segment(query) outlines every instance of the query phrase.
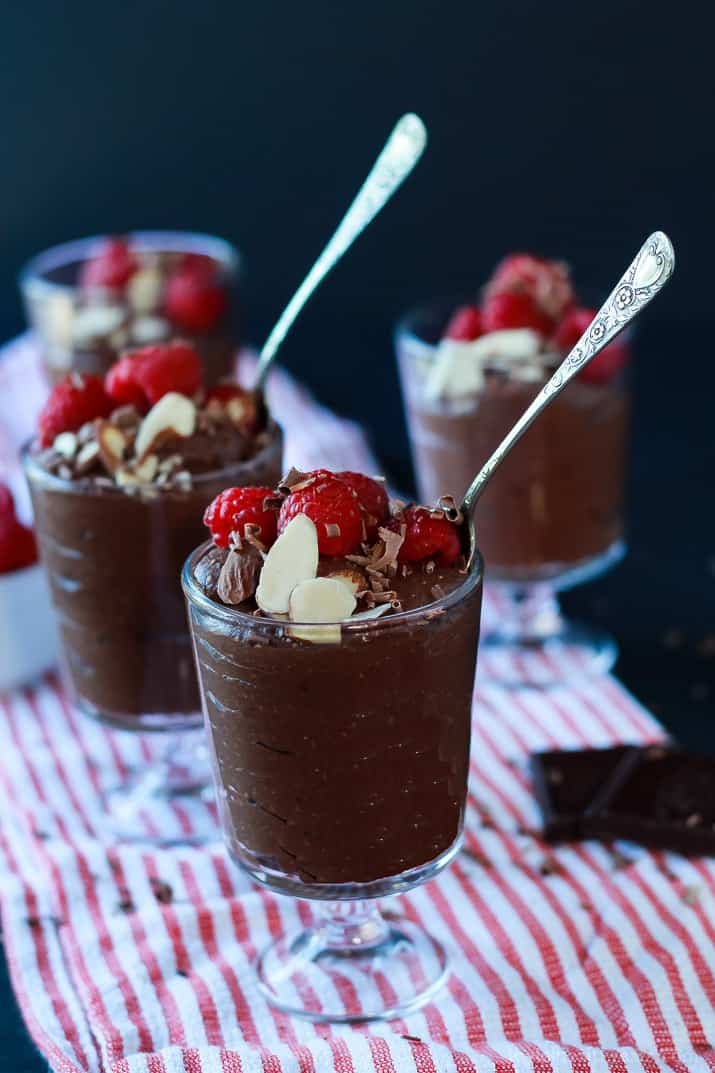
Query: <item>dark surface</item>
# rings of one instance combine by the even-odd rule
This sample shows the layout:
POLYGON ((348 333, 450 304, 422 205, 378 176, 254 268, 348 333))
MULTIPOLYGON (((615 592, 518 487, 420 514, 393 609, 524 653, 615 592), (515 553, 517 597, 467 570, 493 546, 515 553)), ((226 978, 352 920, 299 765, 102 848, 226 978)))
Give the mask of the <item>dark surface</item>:
MULTIPOLYGON (((605 0, 599 5, 511 0, 492 5, 411 0, 359 5, 323 0, 310 5, 138 0, 112 6, 78 0, 69 7, 40 0, 4 12, 0 96, 4 152, 0 180, 3 243, 0 261, 0 334, 11 336, 22 324, 13 278, 20 261, 52 242, 99 231, 170 225, 222 232, 245 250, 249 336, 260 340, 350 200, 395 117, 410 108, 423 114, 432 144, 415 175, 316 297, 285 346, 284 361, 331 405, 366 422, 390 476, 405 486, 409 468, 390 334, 394 317, 416 301, 475 288, 503 252, 521 246, 570 259, 584 285, 608 289, 647 233, 658 226, 671 234, 680 260, 676 278, 639 331, 630 505, 630 555, 614 573, 565 597, 565 607, 610 628, 622 642, 621 676, 687 746, 715 749, 715 536, 713 532, 713 407, 715 368, 709 341, 712 277, 709 248, 715 182, 711 128, 712 88, 711 38, 702 1, 684 0, 676 11, 663 0, 605 0)), ((14 1073, 41 1067, 14 1046, 13 1002, 5 999, 0 1071, 14 1073)))

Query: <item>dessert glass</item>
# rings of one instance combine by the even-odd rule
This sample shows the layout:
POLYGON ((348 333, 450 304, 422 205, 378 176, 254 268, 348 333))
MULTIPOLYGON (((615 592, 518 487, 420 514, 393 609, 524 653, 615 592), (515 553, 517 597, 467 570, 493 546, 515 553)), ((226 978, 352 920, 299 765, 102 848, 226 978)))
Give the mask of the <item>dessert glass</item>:
POLYGON ((73 241, 49 248, 31 259, 20 272, 19 283, 28 321, 40 342, 45 370, 54 383, 72 370, 104 376, 122 350, 180 337, 194 344, 202 361, 205 383, 209 386, 232 372, 238 342, 236 289, 240 262, 238 251, 223 239, 199 233, 175 231, 142 231, 127 235, 132 248, 141 256, 179 257, 183 254, 202 255, 217 265, 217 278, 227 297, 226 311, 209 331, 198 333, 189 332, 168 320, 160 310, 160 294, 155 296, 154 306, 144 316, 133 313, 129 317, 127 303, 106 290, 95 293, 88 301, 78 283, 81 267, 96 254, 104 239, 98 236, 73 241))
POLYGON ((142 811, 151 799, 168 802, 180 796, 201 796, 211 784, 190 637, 179 580, 183 560, 204 534, 202 511, 217 494, 231 484, 276 485, 281 473, 282 435, 276 426, 273 437, 255 457, 208 473, 195 474, 188 488, 143 486, 134 494, 128 494, 110 480, 60 478, 44 469, 26 446, 22 458, 30 489, 39 551, 49 584, 58 626, 64 678, 70 698, 82 713, 118 731, 153 732, 163 747, 154 750, 145 764, 107 794, 107 807, 117 832, 127 838, 147 835, 142 811))
MULTIPOLYGON (((556 593, 601 575, 625 554, 623 514, 629 398, 622 374, 603 384, 576 380, 551 405, 506 458, 477 505, 475 524, 495 597, 496 613, 482 640, 490 655, 483 669, 506 684, 548 685, 573 675, 609 670, 618 653, 613 639, 595 629, 562 618, 556 593)), ((455 303, 443 303, 408 314, 396 327, 396 348, 420 501, 430 503, 446 491, 460 502, 474 476, 546 381, 545 375, 530 376, 503 360, 487 371, 480 389, 456 398, 431 398, 426 390, 440 338, 455 303)))
POLYGON ((479 555, 459 588, 424 608, 375 619, 329 625, 328 631, 339 630, 339 643, 327 643, 319 627, 254 616, 212 601, 197 584, 193 569, 210 545, 203 545, 187 560, 182 577, 193 638, 221 823, 230 855, 252 878, 275 892, 316 901, 316 916, 311 927, 270 944, 256 962, 262 992, 280 1009, 316 1021, 348 1022, 402 1016, 430 999, 448 974, 444 948, 413 922, 380 913, 376 898, 404 892, 438 874, 460 849, 467 790, 472 698, 481 602, 482 563, 479 555), (315 642, 293 639, 293 628, 304 638, 314 631, 315 642))

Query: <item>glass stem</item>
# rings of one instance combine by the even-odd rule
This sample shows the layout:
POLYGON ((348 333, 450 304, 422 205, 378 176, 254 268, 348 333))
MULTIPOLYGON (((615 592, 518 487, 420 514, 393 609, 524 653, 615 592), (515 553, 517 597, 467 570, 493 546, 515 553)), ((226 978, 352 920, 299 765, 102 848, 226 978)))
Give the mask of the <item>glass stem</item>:
POLYGON ((550 638, 559 634, 563 627, 563 621, 556 593, 549 583, 535 583, 533 584, 499 586, 499 632, 510 642, 541 644, 550 638))
POLYGON ((358 949, 368 950, 379 945, 387 940, 389 935, 389 926, 382 916, 377 900, 356 900, 352 901, 320 902, 316 906, 317 916, 315 929, 327 947, 336 951, 354 951, 358 949))

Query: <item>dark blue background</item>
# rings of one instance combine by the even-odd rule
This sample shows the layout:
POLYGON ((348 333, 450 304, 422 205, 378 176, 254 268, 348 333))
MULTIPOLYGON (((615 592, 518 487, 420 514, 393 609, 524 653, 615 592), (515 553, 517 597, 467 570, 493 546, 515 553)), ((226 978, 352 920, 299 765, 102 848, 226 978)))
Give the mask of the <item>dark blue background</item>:
MULTIPOLYGON (((379 3, 266 3, 135 0, 121 4, 35 2, 5 7, 2 21, 0 214, 0 331, 7 337, 22 326, 13 275, 23 259, 49 244, 88 233, 146 227, 196 228, 224 234, 244 250, 249 334, 260 341, 345 209, 395 118, 406 109, 420 112, 430 129, 430 149, 408 184, 315 298, 284 347, 284 361, 329 404, 366 422, 388 471, 400 485, 409 482, 409 465, 390 338, 392 322, 405 307, 432 294, 474 290, 503 252, 520 247, 568 258, 582 283, 606 291, 651 229, 670 233, 680 261, 675 280, 650 312, 639 337, 631 492, 631 555, 611 576, 566 597, 568 606, 607 625, 622 641, 621 676, 688 743, 714 748, 715 657, 703 654, 715 629, 715 550, 713 505, 715 362, 710 341, 713 274, 712 40, 702 0, 581 3, 537 0, 383 0, 379 3)), ((14 1022, 3 1035, 1 1069, 14 1073, 40 1068, 29 1049, 16 1042, 14 1022)))

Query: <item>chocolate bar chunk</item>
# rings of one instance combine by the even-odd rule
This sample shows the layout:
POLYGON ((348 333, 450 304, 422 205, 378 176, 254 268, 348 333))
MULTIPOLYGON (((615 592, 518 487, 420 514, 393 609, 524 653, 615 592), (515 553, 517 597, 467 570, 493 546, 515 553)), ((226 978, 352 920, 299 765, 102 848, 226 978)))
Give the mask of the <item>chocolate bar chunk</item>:
POLYGON ((610 787, 605 787, 587 809, 582 826, 583 836, 606 840, 622 838, 653 848, 671 849, 684 854, 715 855, 715 757, 689 753, 670 746, 655 745, 639 750, 634 763, 625 768, 621 767, 610 787))
POLYGON ((585 812, 604 788, 610 785, 622 764, 638 752, 637 746, 624 745, 602 749, 543 752, 532 755, 530 762, 536 795, 543 813, 543 834, 546 839, 553 842, 572 840, 582 838, 581 825, 585 812))

